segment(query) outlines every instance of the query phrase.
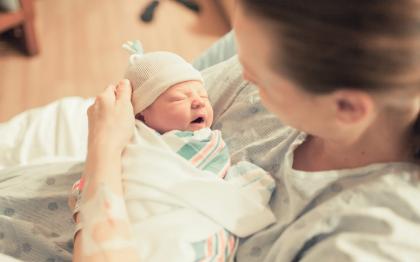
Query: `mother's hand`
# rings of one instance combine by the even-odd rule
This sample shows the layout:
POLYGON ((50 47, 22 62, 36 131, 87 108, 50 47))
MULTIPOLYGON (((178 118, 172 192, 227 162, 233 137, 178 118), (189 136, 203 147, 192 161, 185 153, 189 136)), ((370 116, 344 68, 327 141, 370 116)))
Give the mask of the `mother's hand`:
POLYGON ((88 138, 88 151, 95 149, 96 150, 117 150, 117 152, 121 152, 128 143, 132 136, 134 131, 134 115, 131 100, 132 89, 128 80, 125 79, 120 81, 117 86, 108 86, 103 92, 97 96, 94 104, 88 108, 89 131, 88 138))
MULTIPOLYGON (((126 80, 121 80, 117 87, 110 86, 96 98, 95 102, 88 110, 89 129, 88 140, 88 151, 83 178, 85 181, 80 205, 84 205, 97 193, 99 188, 105 188, 122 198, 123 196, 121 156, 122 151, 129 141, 134 131, 134 117, 133 108, 131 104, 131 88, 130 83, 126 80)), ((95 230, 94 241, 98 243, 115 243, 112 241, 121 241, 122 236, 127 236, 131 226, 130 222, 127 219, 107 220, 103 223, 98 223, 95 218, 85 213, 86 209, 81 206, 80 216, 76 215, 76 221, 80 221, 80 225, 93 224, 95 230)), ((120 250, 106 249, 99 253, 94 253, 91 257, 83 254, 81 238, 83 234, 92 234, 82 230, 76 235, 75 240, 73 256, 73 261, 138 261, 137 253, 134 248, 123 248, 124 254, 120 250)), ((98 215, 106 218, 108 215, 101 211, 107 212, 105 207, 98 209, 98 215)), ((122 240, 132 241, 130 237, 127 237, 122 240)), ((117 214, 121 216, 129 216, 126 214, 117 214)))

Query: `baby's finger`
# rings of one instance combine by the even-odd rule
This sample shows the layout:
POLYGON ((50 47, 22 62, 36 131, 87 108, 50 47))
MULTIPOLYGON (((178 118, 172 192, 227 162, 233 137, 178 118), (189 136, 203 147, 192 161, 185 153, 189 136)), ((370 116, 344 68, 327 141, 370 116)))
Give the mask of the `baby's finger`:
POLYGON ((116 97, 117 101, 126 102, 131 102, 132 89, 129 80, 125 79, 124 79, 120 81, 116 89, 116 97))

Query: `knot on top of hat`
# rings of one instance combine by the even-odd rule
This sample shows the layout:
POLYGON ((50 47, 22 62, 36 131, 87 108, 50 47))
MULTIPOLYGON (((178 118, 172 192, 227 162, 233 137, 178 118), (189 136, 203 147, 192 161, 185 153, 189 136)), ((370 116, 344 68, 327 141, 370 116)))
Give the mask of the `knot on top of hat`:
POLYGON ((132 41, 128 41, 121 46, 131 54, 130 59, 131 63, 135 63, 135 60, 143 56, 144 54, 144 50, 142 45, 140 41, 138 40, 136 40, 132 41))
POLYGON ((143 46, 139 40, 136 40, 132 41, 128 41, 122 45, 123 48, 130 52, 130 54, 143 54, 144 52, 143 46))

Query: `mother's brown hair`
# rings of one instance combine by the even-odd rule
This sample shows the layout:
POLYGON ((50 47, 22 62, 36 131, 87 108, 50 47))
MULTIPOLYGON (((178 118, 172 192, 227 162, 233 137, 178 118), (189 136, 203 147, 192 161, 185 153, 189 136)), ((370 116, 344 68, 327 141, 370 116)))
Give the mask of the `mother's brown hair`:
MULTIPOLYGON (((286 75, 305 90, 315 93, 328 93, 343 88, 369 91, 380 91, 394 88, 403 89, 417 95, 420 90, 420 0, 257 0, 239 0, 248 14, 261 17, 269 21, 276 33, 273 39, 278 47, 278 53, 274 55, 271 64, 274 69, 286 75)), ((412 127, 412 139, 413 153, 416 158, 420 160, 420 113, 412 127)))

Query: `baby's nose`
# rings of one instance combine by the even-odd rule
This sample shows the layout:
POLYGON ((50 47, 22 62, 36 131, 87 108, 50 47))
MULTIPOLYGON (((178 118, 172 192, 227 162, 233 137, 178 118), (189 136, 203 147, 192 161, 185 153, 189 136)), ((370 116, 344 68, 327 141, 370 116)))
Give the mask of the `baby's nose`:
POLYGON ((204 106, 204 103, 202 99, 198 97, 196 99, 195 97, 192 101, 191 105, 192 109, 196 109, 200 108, 204 106))

